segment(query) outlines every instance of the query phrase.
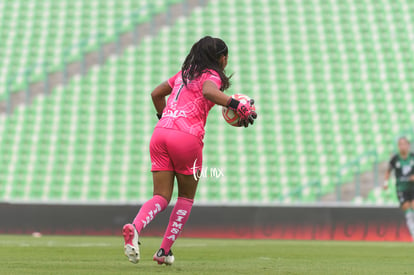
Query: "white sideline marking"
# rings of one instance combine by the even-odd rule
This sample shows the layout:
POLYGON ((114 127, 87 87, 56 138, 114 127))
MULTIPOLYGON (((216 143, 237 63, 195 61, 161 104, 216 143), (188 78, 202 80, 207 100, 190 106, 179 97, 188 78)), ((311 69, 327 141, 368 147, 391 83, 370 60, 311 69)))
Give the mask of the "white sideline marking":
POLYGON ((31 242, 14 241, 10 241, 4 240, 5 241, 0 241, 0 246, 3 245, 16 245, 20 247, 39 247, 43 246, 52 247, 109 247, 114 245, 110 243, 102 243, 104 242, 98 243, 62 243, 53 241, 41 242, 43 241, 33 243, 31 242))
POLYGON ((204 247, 208 246, 207 244, 203 243, 192 243, 194 244, 188 243, 183 243, 185 244, 183 244, 178 245, 177 243, 177 246, 182 247, 204 247))
POLYGON ((114 246, 108 243, 81 243, 79 244, 67 244, 66 247, 105 247, 114 246))

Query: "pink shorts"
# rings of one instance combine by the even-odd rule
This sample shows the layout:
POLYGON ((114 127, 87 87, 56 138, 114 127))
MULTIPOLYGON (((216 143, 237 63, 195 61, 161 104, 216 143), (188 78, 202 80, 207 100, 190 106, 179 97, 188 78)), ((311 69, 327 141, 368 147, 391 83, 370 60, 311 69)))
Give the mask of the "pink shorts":
POLYGON ((193 175, 197 170, 201 170, 202 164, 202 156, 203 142, 198 137, 178 130, 166 128, 158 127, 155 128, 150 141, 150 154, 152 166, 151 171, 173 171, 180 174, 189 175, 193 175))

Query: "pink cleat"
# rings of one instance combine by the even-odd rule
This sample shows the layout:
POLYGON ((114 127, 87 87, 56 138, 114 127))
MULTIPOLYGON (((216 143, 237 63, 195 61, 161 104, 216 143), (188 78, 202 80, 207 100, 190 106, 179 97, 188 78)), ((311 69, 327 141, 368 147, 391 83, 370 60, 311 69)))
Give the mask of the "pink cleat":
POLYGON ((135 264, 139 262, 140 258, 139 247, 139 238, 138 233, 135 228, 134 225, 130 224, 125 224, 123 228, 123 234, 125 243, 124 248, 124 252, 127 257, 128 257, 129 261, 135 264))

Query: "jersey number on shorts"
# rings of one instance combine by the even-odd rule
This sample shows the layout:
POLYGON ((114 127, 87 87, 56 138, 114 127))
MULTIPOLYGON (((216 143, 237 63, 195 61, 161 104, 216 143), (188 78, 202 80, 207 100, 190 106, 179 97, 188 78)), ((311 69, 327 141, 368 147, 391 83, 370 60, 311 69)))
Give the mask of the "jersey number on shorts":
POLYGON ((183 85, 182 83, 175 97, 174 101, 177 101, 183 87, 184 87, 184 83, 183 85))

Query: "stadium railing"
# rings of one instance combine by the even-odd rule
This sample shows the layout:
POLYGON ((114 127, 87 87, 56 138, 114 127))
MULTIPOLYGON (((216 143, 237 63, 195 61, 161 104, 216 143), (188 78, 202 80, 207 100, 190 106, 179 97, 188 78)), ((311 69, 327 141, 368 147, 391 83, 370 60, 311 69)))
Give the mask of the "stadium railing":
POLYGON ((342 197, 341 186, 348 182, 352 182, 352 179, 354 179, 355 185, 355 197, 359 197, 361 193, 360 191, 361 187, 361 174, 364 172, 372 169, 374 174, 374 185, 378 187, 378 165, 379 163, 378 158, 378 154, 376 150, 372 150, 363 153, 357 157, 353 160, 343 165, 339 168, 337 172, 336 191, 336 200, 341 201, 342 197))
POLYGON ((322 195, 322 188, 321 183, 319 180, 315 180, 310 182, 303 186, 299 186, 290 190, 289 194, 289 198, 294 202, 305 202, 307 201, 306 197, 304 193, 304 188, 308 188, 309 190, 309 194, 312 194, 314 197, 312 199, 319 201, 322 195))

